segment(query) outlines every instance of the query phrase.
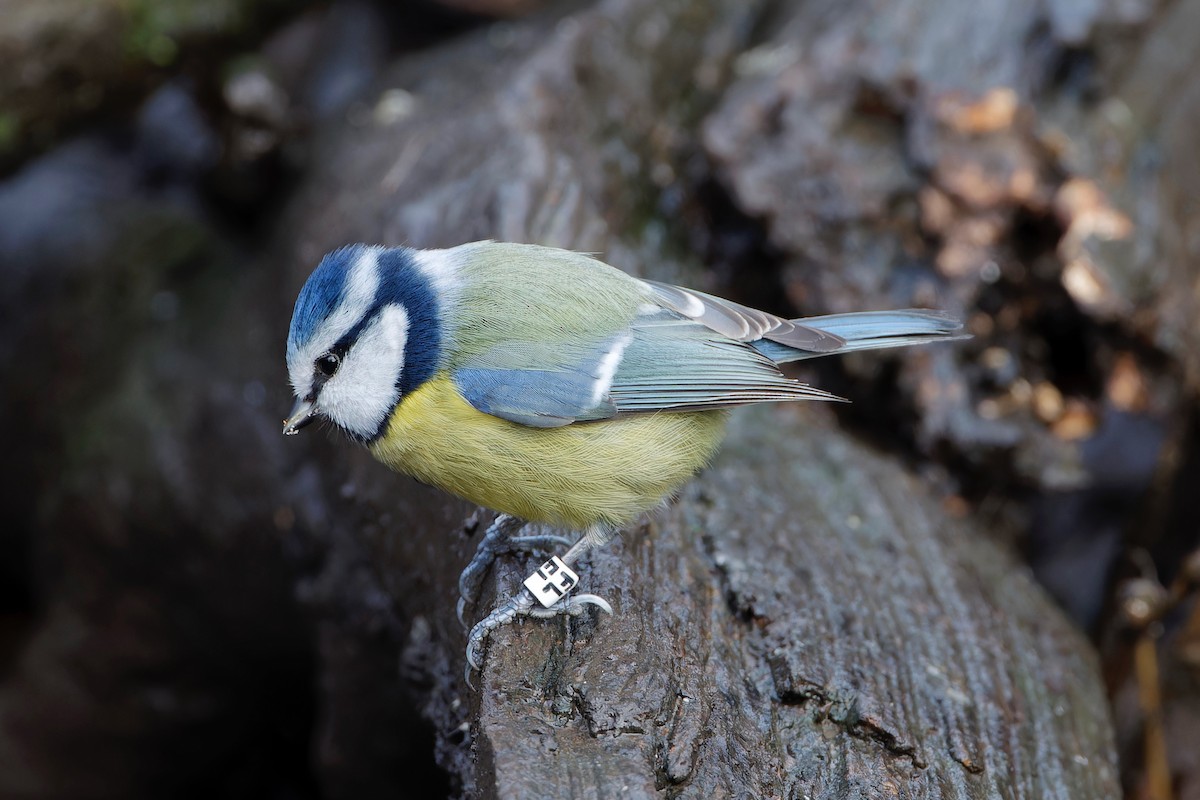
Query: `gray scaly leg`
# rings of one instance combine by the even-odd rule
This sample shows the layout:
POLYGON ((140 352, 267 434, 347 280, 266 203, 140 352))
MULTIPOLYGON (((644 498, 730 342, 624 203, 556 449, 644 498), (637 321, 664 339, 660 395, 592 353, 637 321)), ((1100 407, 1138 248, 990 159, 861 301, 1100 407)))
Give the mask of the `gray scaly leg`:
POLYGON ((615 537, 616 531, 606 526, 594 526, 583 533, 580 539, 572 545, 562 559, 568 566, 572 566, 578 559, 592 550, 602 548, 615 537))
POLYGON ((457 606, 458 619, 465 629, 464 614, 466 606, 477 600, 482 582, 488 570, 499 555, 520 551, 549 550, 557 546, 571 546, 571 541, 565 537, 547 534, 537 534, 525 536, 514 536, 527 524, 522 520, 507 514, 499 514, 485 532, 470 562, 459 576, 459 598, 457 606))
MULTIPOLYGON (((491 632, 519 618, 528 617, 545 619, 563 615, 578 616, 585 612, 589 606, 595 606, 609 614, 613 613, 611 605, 601 597, 593 594, 583 594, 570 596, 548 608, 541 607, 529 589, 524 588, 496 606, 494 610, 472 628, 468 636, 466 653, 467 663, 465 674, 466 682, 471 685, 471 672, 480 668, 484 645, 491 632)), ((615 531, 609 528, 596 526, 586 531, 575 544, 571 546, 561 560, 570 567, 585 554, 608 543, 615 535, 615 531)))

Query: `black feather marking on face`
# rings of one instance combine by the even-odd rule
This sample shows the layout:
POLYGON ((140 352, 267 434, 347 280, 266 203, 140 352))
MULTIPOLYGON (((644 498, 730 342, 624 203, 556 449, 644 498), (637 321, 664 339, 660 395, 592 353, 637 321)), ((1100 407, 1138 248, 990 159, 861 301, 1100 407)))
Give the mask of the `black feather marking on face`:
MULTIPOLYGON (((407 313, 409 324, 402 367, 396 382, 400 400, 421 386, 436 373, 441 358, 442 340, 440 324, 441 304, 429 280, 417 267, 413 250, 406 248, 391 248, 378 255, 379 284, 371 310, 331 348, 331 352, 343 357, 365 328, 378 317, 383 308, 389 305, 400 305, 407 313)), ((369 441, 377 440, 386 430, 388 420, 386 418, 369 441)))
POLYGON ((407 248, 394 248, 380 255, 380 268, 383 276, 377 296, 377 304, 381 306, 391 303, 400 305, 407 310, 409 326, 404 363, 398 386, 402 398, 433 377, 439 366, 442 348, 441 303, 429 279, 417 268, 413 251, 407 248))

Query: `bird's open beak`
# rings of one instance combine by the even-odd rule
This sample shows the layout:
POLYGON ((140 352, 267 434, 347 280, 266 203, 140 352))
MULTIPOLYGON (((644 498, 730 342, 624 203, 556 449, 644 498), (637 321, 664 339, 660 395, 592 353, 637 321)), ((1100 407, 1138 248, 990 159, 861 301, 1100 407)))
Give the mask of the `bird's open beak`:
POLYGON ((283 435, 293 435, 317 418, 318 412, 315 401, 310 399, 302 399, 297 401, 290 414, 284 422, 283 435))

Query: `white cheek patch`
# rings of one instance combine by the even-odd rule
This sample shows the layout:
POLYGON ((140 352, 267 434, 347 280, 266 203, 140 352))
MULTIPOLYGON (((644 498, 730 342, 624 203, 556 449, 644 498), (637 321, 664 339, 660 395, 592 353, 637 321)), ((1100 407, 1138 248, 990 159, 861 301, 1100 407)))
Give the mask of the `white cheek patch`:
POLYGON ((317 399, 320 412, 350 433, 364 439, 373 437, 388 417, 399 399, 398 382, 404 366, 404 358, 409 329, 409 319, 405 309, 397 305, 388 305, 383 308, 375 319, 364 329, 343 359, 339 369, 323 386, 317 399))
POLYGON ((378 258, 384 247, 366 247, 348 271, 342 301, 319 327, 313 338, 294 349, 289 347, 287 358, 290 382, 297 397, 304 398, 312 391, 313 365, 316 358, 329 350, 366 315, 374 302, 380 281, 378 258))

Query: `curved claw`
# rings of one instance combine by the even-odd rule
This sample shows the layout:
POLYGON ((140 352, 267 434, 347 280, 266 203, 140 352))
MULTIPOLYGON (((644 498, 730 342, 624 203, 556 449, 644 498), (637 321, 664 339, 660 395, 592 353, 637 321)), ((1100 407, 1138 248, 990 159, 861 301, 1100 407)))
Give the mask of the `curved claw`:
POLYGON ((467 602, 465 597, 460 596, 456 605, 456 612, 457 618, 464 631, 468 630, 465 620, 465 611, 467 602))
POLYGON ((472 593, 472 588, 468 581, 469 576, 473 577, 470 563, 460 574, 458 582, 458 588, 460 599, 460 604, 465 603, 468 594, 472 593))
POLYGON ((572 606, 579 605, 582 612, 582 606, 590 604, 596 606, 611 616, 614 612, 610 603, 600 596, 593 594, 584 593, 574 596, 570 601, 572 606))
POLYGON ((480 669, 483 644, 492 631, 520 617, 529 615, 535 601, 532 595, 526 591, 522 591, 497 607, 489 614, 472 628, 468 636, 466 654, 469 668, 480 669))
POLYGON ((523 591, 501 604, 472 628, 468 636, 466 652, 467 665, 464 671, 464 680, 473 691, 474 686, 471 680, 472 673, 481 669, 484 644, 492 631, 521 617, 546 619, 564 615, 574 617, 582 615, 591 605, 610 615, 614 613, 611 604, 603 598, 594 594, 579 594, 549 608, 537 606, 533 597, 528 591, 523 591))
POLYGON ((484 539, 469 564, 461 571, 458 581, 458 589, 460 598, 467 602, 474 602, 477 596, 484 577, 491 566, 492 562, 501 550, 494 543, 494 539, 484 539))
POLYGON ((566 601, 547 608, 534 608, 529 611, 528 616, 541 619, 545 619, 563 615, 575 617, 584 613, 589 605, 594 605, 606 613, 613 614, 612 606, 603 598, 597 595, 585 593, 573 596, 566 601))

